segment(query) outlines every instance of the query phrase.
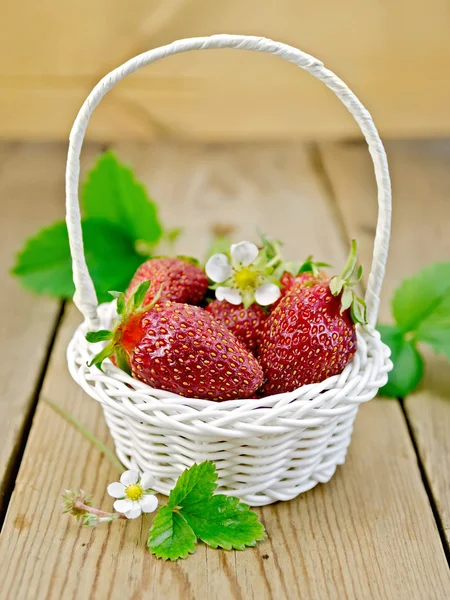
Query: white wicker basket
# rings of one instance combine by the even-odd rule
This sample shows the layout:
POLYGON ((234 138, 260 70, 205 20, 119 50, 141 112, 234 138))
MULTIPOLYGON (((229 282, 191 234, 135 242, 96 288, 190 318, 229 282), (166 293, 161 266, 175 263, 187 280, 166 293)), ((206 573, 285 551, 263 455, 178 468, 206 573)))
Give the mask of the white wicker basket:
POLYGON ((215 35, 210 37, 185 39, 141 54, 105 76, 95 87, 80 110, 71 132, 66 174, 67 218, 76 290, 74 301, 86 319, 70 342, 67 355, 70 373, 89 395, 101 403, 119 458, 125 465, 153 472, 156 479, 155 490, 167 495, 181 472, 195 462, 212 459, 218 470, 220 491, 238 496, 252 506, 265 505, 278 500, 288 500, 322 482, 327 482, 335 472, 336 466, 344 462, 359 404, 373 398, 386 381, 391 365, 388 348, 382 344, 375 326, 390 234, 391 192, 387 161, 383 146, 370 115, 344 83, 318 60, 292 47, 263 38, 233 35, 215 35), (115 314, 115 302, 99 306, 84 256, 78 197, 80 151, 91 114, 107 92, 127 75, 148 64, 172 54, 209 48, 235 48, 274 54, 304 69, 323 82, 333 91, 353 115, 365 137, 373 160, 378 188, 379 213, 372 266, 366 293, 369 326, 358 329, 358 350, 353 360, 342 373, 318 384, 306 385, 294 391, 258 400, 237 400, 221 402, 186 398, 164 391, 156 390, 124 373, 106 360, 103 373, 87 364, 99 348, 85 341, 85 333, 96 328, 108 329, 115 314))

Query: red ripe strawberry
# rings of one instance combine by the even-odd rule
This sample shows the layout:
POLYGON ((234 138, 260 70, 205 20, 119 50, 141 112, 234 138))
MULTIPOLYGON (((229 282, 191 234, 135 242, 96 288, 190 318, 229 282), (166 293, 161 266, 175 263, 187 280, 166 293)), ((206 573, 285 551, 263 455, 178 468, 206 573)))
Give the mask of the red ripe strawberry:
POLYGON ((304 263, 300 266, 300 272, 295 276, 288 271, 284 272, 280 279, 280 282, 282 286, 280 299, 272 306, 272 310, 276 307, 284 296, 296 285, 308 285, 312 282, 319 281, 325 281, 329 278, 325 272, 320 270, 321 267, 330 267, 328 263, 314 261, 312 256, 308 256, 304 263))
POLYGON ((218 323, 202 308, 180 303, 155 301, 154 305, 139 308, 147 293, 149 281, 140 286, 127 305, 122 294, 118 294, 118 311, 121 318, 114 331, 91 332, 85 337, 91 342, 110 340, 106 348, 95 357, 91 363, 100 367, 104 359, 114 354, 119 367, 125 370, 154 388, 166 390, 188 397, 216 400, 227 400, 252 396, 262 383, 263 372, 255 357, 249 353, 230 331, 218 323))
MULTIPOLYGON (((305 384, 317 383, 341 372, 354 355, 357 346, 355 322, 365 322, 363 301, 356 297, 351 287, 354 282, 350 280, 353 274, 356 262, 356 243, 353 242, 349 259, 342 276, 326 281, 315 281, 310 285, 298 284, 293 286, 280 302, 265 323, 261 336, 259 352, 259 359, 265 374, 264 395, 274 394, 291 391, 305 384)), ((357 275, 360 279, 361 269, 357 275)))
POLYGON ((203 299, 208 287, 208 280, 203 270, 194 264, 180 258, 164 257, 166 258, 155 258, 148 260, 139 267, 129 285, 125 297, 127 301, 143 281, 152 281, 143 304, 149 304, 161 288, 160 299, 191 304, 197 304, 203 299))
POLYGON ((268 313, 259 305, 255 303, 251 304, 248 308, 244 308, 244 304, 234 305, 226 301, 214 300, 204 309, 213 316, 215 320, 230 330, 244 345, 250 352, 255 353, 258 346, 260 333, 264 322, 268 318, 268 313))

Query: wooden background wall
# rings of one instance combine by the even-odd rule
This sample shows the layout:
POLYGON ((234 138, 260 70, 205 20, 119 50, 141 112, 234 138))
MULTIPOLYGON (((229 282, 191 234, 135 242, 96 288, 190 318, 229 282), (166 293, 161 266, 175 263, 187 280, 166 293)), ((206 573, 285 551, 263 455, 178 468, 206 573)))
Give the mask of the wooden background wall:
MULTIPOLYGON (((369 107, 384 137, 411 137, 449 135, 450 131, 450 0, 249 0, 1 0, 0 37, 0 137, 22 139, 66 139, 74 116, 90 89, 104 73, 133 55, 181 37, 221 33, 241 33, 263 35, 284 41, 316 55, 341 76, 369 107)), ((91 140, 146 139, 164 136, 213 141, 303 138, 345 138, 358 135, 354 123, 330 92, 311 77, 274 57, 223 50, 175 56, 156 64, 128 79, 103 102, 88 131, 91 140)))

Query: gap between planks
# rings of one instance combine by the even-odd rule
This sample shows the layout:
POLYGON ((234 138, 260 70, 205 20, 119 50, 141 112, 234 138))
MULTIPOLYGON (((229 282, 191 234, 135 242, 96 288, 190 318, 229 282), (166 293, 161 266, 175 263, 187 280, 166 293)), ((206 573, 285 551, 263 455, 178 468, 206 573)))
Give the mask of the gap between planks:
POLYGON ((14 490, 15 482, 28 439, 34 417, 40 396, 41 391, 55 342, 59 326, 62 320, 64 312, 65 303, 62 301, 59 312, 56 316, 53 326, 50 332, 47 347, 46 347, 39 375, 28 408, 28 412, 24 414, 22 426, 17 433, 17 439, 16 446, 5 469, 2 484, 2 492, 0 506, 0 535, 2 530, 10 499, 14 490))
MULTIPOLYGON (((10 275, 9 270, 14 262, 14 257, 26 238, 64 216, 64 169, 66 154, 66 146, 59 143, 14 143, 0 142, 0 200, 2 204, 2 218, 0 222, 0 236, 2 240, 2 252, 0 256, 0 265, 2 292, 0 299, 0 312, 8 317, 1 320, 0 327, 2 339, 8 340, 8 348, 0 364, 0 377, 2 381, 0 400, 0 529, 3 522, 31 425, 39 393, 61 316, 61 302, 47 297, 40 297, 21 289, 19 281, 10 275)), ((91 145, 82 159, 92 161, 93 154, 99 149, 91 145)))
MULTIPOLYGON (((448 173, 448 158, 450 151, 450 141, 430 140, 414 143, 388 142, 386 146, 393 185, 393 222, 390 253, 380 307, 380 321, 391 322, 390 301, 393 291, 403 278, 411 275, 432 262, 450 258, 450 245, 446 228, 450 218, 448 195, 450 191, 450 177, 448 173)), ((425 349, 427 369, 421 388, 405 400, 399 400, 417 460, 423 483, 427 493, 447 560, 450 565, 450 482, 449 475, 450 453, 445 424, 450 422, 450 413, 448 363, 425 349)), ((366 143, 324 144, 319 145, 320 163, 327 177, 326 184, 333 199, 346 220, 345 228, 355 237, 362 240, 362 255, 367 265, 375 231, 376 205, 376 190, 373 170, 366 143)))

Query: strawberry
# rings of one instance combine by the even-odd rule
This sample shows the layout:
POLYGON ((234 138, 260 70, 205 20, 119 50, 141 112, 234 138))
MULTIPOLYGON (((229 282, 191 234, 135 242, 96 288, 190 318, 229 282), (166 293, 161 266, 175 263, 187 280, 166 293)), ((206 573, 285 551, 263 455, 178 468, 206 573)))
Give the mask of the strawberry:
POLYGON ((139 285, 145 281, 150 280, 151 284, 144 300, 144 304, 149 304, 161 287, 161 294, 159 299, 191 304, 197 304, 203 299, 208 287, 208 280, 203 270, 196 265, 181 258, 162 257, 148 260, 139 267, 129 285, 125 297, 127 301, 136 290, 139 285))
POLYGON ((268 313, 259 305, 255 303, 251 304, 248 308, 244 308, 244 304, 234 305, 226 301, 220 301, 215 299, 204 309, 213 316, 215 320, 230 330, 243 344, 250 352, 255 353, 258 346, 259 338, 263 323, 268 318, 268 313))
POLYGON ((205 398, 213 400, 227 400, 252 396, 262 383, 263 372, 255 357, 250 353, 245 348, 228 329, 218 323, 202 308, 186 304, 160 300, 156 297, 151 305, 140 307, 147 296, 150 282, 143 282, 126 304, 124 294, 116 294, 120 320, 113 331, 89 332, 85 338, 90 342, 109 340, 108 344, 91 362, 100 368, 104 359, 114 354, 118 366, 152 387, 194 398, 205 398))
MULTIPOLYGON (((318 383, 329 377, 340 373, 353 357, 357 347, 355 322, 365 323, 365 306, 363 300, 357 298, 351 287, 355 282, 351 280, 356 263, 356 243, 353 242, 349 258, 342 276, 326 280, 321 279, 313 280, 308 286, 301 282, 294 284, 265 322, 261 336, 258 356, 265 375, 263 390, 264 395, 291 391, 305 384, 318 383)), ((360 268, 356 282, 360 279, 362 273, 360 268)))
MULTIPOLYGON (((322 262, 314 262, 312 256, 309 256, 300 267, 296 276, 295 276, 289 271, 284 271, 280 279, 280 282, 282 286, 280 299, 275 302, 271 307, 273 311, 281 300, 294 286, 301 285, 308 285, 312 282, 319 281, 324 281, 328 279, 327 275, 324 271, 320 271, 320 267, 329 267, 329 264, 322 262)), ((294 264, 292 263, 284 263, 287 264, 294 264)))

